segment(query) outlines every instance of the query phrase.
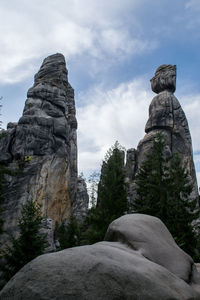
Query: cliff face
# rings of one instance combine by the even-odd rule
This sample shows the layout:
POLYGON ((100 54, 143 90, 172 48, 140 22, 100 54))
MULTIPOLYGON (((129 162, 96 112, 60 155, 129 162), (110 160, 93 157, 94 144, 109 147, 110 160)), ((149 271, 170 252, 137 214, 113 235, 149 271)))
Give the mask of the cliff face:
POLYGON ((180 155, 184 168, 188 170, 191 182, 193 183, 194 187, 193 191, 191 195, 191 199, 198 197, 198 193, 195 169, 194 166, 192 150, 192 143, 187 120, 184 112, 178 100, 173 94, 176 88, 176 66, 168 65, 161 65, 156 71, 155 75, 151 80, 151 86, 153 91, 158 94, 152 100, 149 109, 149 118, 146 124, 145 129, 146 134, 142 140, 138 143, 137 151, 131 148, 128 152, 126 170, 127 168, 127 180, 130 184, 129 195, 129 200, 133 202, 136 195, 134 185, 134 178, 138 168, 145 159, 146 155, 150 150, 152 146, 153 140, 158 132, 162 133, 166 139, 165 155, 169 157, 176 152, 180 155))
POLYGON ((66 67, 64 56, 61 54, 56 54, 46 58, 35 78, 33 87, 28 90, 27 98, 22 116, 19 120, 18 124, 9 122, 7 131, 1 132, 0 147, 0 162, 4 163, 15 172, 15 175, 8 177, 8 182, 5 191, 5 201, 3 205, 4 212, 3 217, 5 221, 5 229, 16 235, 16 227, 21 205, 29 199, 36 200, 41 203, 44 216, 51 219, 55 222, 60 222, 68 218, 71 212, 71 207, 76 199, 77 183, 77 141, 76 134, 77 124, 75 113, 74 91, 68 81, 68 73, 66 67))

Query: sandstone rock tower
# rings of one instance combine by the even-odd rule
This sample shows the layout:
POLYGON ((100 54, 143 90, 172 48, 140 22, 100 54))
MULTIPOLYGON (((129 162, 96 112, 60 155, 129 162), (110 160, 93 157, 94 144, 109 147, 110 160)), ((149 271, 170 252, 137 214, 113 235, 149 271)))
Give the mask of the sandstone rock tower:
POLYGON ((187 120, 184 112, 178 100, 174 95, 176 87, 176 66, 170 65, 162 65, 157 68, 154 76, 151 80, 151 86, 153 91, 157 94, 152 101, 149 108, 149 118, 146 124, 145 129, 146 134, 143 139, 139 142, 137 150, 129 148, 127 158, 127 180, 130 184, 130 188, 129 193, 130 201, 134 201, 136 195, 134 187, 134 178, 137 171, 149 150, 151 149, 153 140, 157 133, 161 132, 164 136, 166 140, 166 144, 165 155, 170 156, 175 153, 179 153, 182 161, 182 165, 188 170, 191 182, 193 183, 194 187, 191 197, 193 199, 198 197, 198 193, 195 169, 194 166, 192 150, 192 143, 187 120))
POLYGON ((23 114, 18 123, 9 123, 7 131, 4 131, 0 140, 0 161, 9 166, 16 174, 8 179, 8 183, 5 192, 5 202, 3 207, 4 211, 3 217, 5 221, 5 229, 16 235, 16 227, 20 211, 21 204, 26 202, 29 199, 36 200, 41 203, 44 216, 53 220, 54 224, 67 219, 71 212, 73 204, 76 199, 77 185, 77 138, 76 136, 77 124, 75 113, 74 91, 68 81, 68 72, 66 68, 65 59, 62 54, 56 54, 50 56, 45 59, 38 73, 36 74, 33 87, 28 90, 27 98, 23 114))

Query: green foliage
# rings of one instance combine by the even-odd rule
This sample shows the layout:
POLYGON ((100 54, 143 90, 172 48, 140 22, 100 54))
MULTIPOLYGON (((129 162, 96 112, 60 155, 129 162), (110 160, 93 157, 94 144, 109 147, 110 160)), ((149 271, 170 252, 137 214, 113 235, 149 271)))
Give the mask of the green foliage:
POLYGON ((134 205, 134 211, 155 216, 161 219, 167 227, 180 247, 190 255, 194 256, 194 251, 197 242, 195 233, 191 224, 193 220, 197 218, 199 213, 196 212, 197 200, 190 201, 190 197, 193 187, 190 183, 188 178, 188 174, 182 166, 181 164, 181 160, 178 154, 173 155, 171 159, 166 159, 163 154, 165 145, 164 137, 159 133, 153 143, 152 151, 147 155, 146 159, 142 164, 136 176, 137 193, 138 197, 134 205))
POLYGON ((26 264, 33 259, 44 252, 45 236, 40 235, 39 230, 40 230, 42 218, 41 213, 41 207, 37 202, 27 201, 26 205, 22 205, 21 216, 18 223, 19 231, 19 237, 17 238, 11 237, 11 246, 8 245, 3 252, 2 258, 5 263, 3 270, 3 280, 7 281, 26 264))
POLYGON ((165 211, 166 208, 165 203, 166 200, 164 191, 165 187, 165 178, 164 174, 166 171, 165 160, 163 156, 163 151, 165 143, 164 142, 160 135, 154 140, 152 151, 147 155, 146 160, 142 163, 141 167, 138 172, 135 181, 137 185, 137 193, 139 196, 134 205, 134 209, 138 212, 152 215, 156 216, 160 218, 164 212, 162 212, 161 207, 165 211))
POLYGON ((71 216, 68 224, 67 225, 63 223, 56 229, 56 237, 59 241, 61 250, 64 249, 73 247, 81 245, 80 244, 81 230, 79 225, 77 222, 76 218, 73 216, 71 216))
POLYGON ((0 139, 1 139, 7 136, 7 132, 2 130, 3 131, 0 135, 0 139))
POLYGON ((33 103, 28 103, 25 105, 29 108, 33 107, 33 103))
POLYGON ((190 224, 199 217, 199 210, 197 210, 197 205, 198 199, 191 201, 189 197, 194 187, 189 182, 188 178, 188 174, 181 165, 181 161, 179 156, 176 153, 171 160, 169 165, 168 182, 167 198, 169 207, 168 208, 168 220, 166 221, 166 225, 170 230, 171 234, 175 237, 177 243, 181 248, 192 256, 196 255, 194 251, 197 247, 197 237, 194 231, 194 227, 190 224))
POLYGON ((100 180, 98 186, 97 206, 91 208, 89 215, 86 220, 86 225, 85 223, 86 230, 83 235, 83 242, 91 244, 103 240, 105 234, 109 224, 115 219, 123 215, 127 210, 127 197, 125 184, 124 163, 124 151, 117 141, 114 146, 108 151, 103 162, 101 170, 100 180))

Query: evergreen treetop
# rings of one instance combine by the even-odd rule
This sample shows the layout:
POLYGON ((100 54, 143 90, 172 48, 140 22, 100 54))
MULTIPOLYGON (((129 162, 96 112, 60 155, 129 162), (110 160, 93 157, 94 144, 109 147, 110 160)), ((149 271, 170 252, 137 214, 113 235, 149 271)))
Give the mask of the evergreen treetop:
POLYGON ((40 234, 41 223, 42 219, 41 212, 41 206, 37 202, 33 202, 29 200, 26 204, 22 205, 21 216, 18 223, 19 231, 19 237, 15 238, 11 236, 11 245, 6 246, 5 250, 3 252, 2 258, 4 262, 3 273, 3 280, 7 282, 12 276, 16 273, 26 264, 33 259, 40 255, 44 252, 45 242, 45 236, 40 234))
POLYGON ((86 221, 86 230, 83 236, 83 243, 94 243, 103 240, 105 234, 109 224, 115 219, 121 216, 127 212, 127 196, 125 184, 124 159, 124 153, 123 149, 117 141, 114 146, 109 149, 102 164, 100 179, 98 186, 97 199, 97 207, 92 207, 86 221))
POLYGON ((138 196, 133 206, 136 213, 137 212, 152 215, 161 219, 167 227, 175 239, 178 245, 185 251, 194 257, 194 252, 196 245, 196 236, 191 223, 198 218, 199 212, 197 209, 197 199, 192 201, 190 197, 193 187, 189 179, 187 171, 182 167, 180 156, 176 153, 170 158, 165 158, 164 153, 165 141, 162 134, 158 134, 153 142, 152 151, 146 156, 146 160, 142 164, 136 176, 136 188, 138 196))
POLYGON ((81 229, 75 217, 72 215, 70 218, 68 223, 66 224, 63 222, 56 230, 56 237, 59 241, 61 250, 68 248, 69 248, 81 245, 80 244, 81 233, 81 229))

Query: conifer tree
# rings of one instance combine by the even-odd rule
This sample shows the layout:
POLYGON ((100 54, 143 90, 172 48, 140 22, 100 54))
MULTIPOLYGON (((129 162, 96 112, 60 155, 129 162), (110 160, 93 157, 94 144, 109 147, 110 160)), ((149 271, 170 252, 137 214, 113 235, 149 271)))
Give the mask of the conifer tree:
POLYGON ((165 214, 166 206, 165 204, 166 200, 166 195, 164 191, 165 189, 165 178, 164 173, 166 173, 166 162, 163 156, 163 151, 165 143, 161 135, 157 135, 153 143, 152 151, 147 155, 146 160, 142 164, 137 174, 135 183, 136 181, 137 191, 138 197, 134 204, 134 209, 138 212, 142 213, 156 216, 160 218, 165 214))
POLYGON ((127 210, 127 195, 125 185, 124 160, 124 151, 117 141, 114 146, 108 151, 103 162, 101 170, 100 180, 98 186, 97 206, 92 208, 86 221, 87 223, 87 229, 85 233, 84 232, 85 243, 94 243, 103 240, 105 234, 109 224, 115 219, 123 215, 127 210))
POLYGON ((28 200, 26 204, 22 205, 21 216, 18 223, 19 231, 19 237, 17 238, 11 237, 11 245, 7 246, 3 253, 2 257, 4 261, 3 274, 3 280, 7 281, 26 264, 33 259, 40 255, 44 252, 45 240, 45 236, 40 234, 39 230, 40 230, 42 218, 41 213, 41 206, 37 203, 28 200))
POLYGON ((163 155, 165 143, 163 136, 159 133, 154 140, 152 150, 147 156, 145 161, 142 164, 136 176, 136 183, 138 196, 134 204, 134 211, 155 216, 161 219, 167 227, 180 247, 189 254, 193 256, 197 241, 195 233, 191 224, 193 220, 197 218, 199 213, 196 211, 197 205, 197 199, 191 201, 190 197, 193 187, 189 181, 188 176, 188 172, 182 167, 180 158, 178 154, 174 154, 170 159, 165 159, 164 155, 163 155))
POLYGON ((64 249, 73 247, 78 246, 80 245, 80 241, 81 231, 80 227, 75 217, 72 215, 70 218, 69 223, 67 224, 62 223, 58 228, 56 231, 56 235, 58 240, 59 240, 60 245, 60 249, 62 250, 64 249))
POLYGON ((198 237, 195 233, 193 224, 191 223, 199 217, 198 199, 190 200, 190 195, 193 189, 193 185, 189 181, 188 176, 188 172, 184 170, 181 164, 181 160, 178 154, 175 154, 170 161, 169 164, 167 183, 167 209, 168 213, 167 216, 166 225, 175 239, 178 245, 186 252, 193 256, 195 255, 195 249, 197 246, 197 241, 198 237))

